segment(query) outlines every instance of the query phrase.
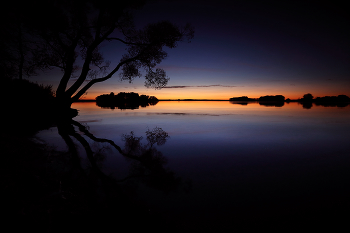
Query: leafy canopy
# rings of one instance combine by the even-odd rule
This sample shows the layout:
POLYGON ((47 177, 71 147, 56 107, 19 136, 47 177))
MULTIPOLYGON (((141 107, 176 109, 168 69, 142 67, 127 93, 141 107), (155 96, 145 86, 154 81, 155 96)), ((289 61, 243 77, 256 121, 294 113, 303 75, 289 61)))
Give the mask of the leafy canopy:
MULTIPOLYGON (((144 69, 146 74, 145 86, 158 89, 164 87, 168 81, 165 71, 156 67, 167 55, 163 47, 176 48, 178 41, 189 41, 193 38, 194 30, 189 23, 182 28, 168 21, 162 21, 150 24, 141 29, 136 28, 133 19, 132 10, 143 6, 145 1, 136 0, 122 1, 93 0, 61 1, 39 0, 26 5, 27 9, 19 10, 21 17, 21 24, 31 41, 29 46, 31 50, 30 56, 25 59, 30 59, 33 68, 48 69, 56 67, 60 69, 63 74, 56 92, 56 96, 74 101, 80 98, 93 84, 104 81, 112 77, 116 72, 120 72, 119 77, 130 82, 137 77, 141 77, 144 69), (101 52, 101 47, 106 45, 110 42, 118 42, 126 47, 125 54, 120 54, 120 61, 111 68, 111 62, 106 60, 101 52)), ((13 11, 13 19, 20 14, 13 11)))

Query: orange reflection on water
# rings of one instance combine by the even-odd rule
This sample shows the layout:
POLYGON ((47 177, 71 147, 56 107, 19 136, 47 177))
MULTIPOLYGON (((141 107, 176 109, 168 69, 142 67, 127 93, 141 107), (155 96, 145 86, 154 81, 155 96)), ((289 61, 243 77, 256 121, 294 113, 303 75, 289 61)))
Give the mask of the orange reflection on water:
POLYGON ((286 115, 290 114, 297 115, 319 115, 317 114, 328 115, 337 114, 340 112, 345 115, 350 113, 350 106, 344 107, 343 108, 318 106, 314 105, 310 109, 306 109, 299 103, 294 102, 288 103, 284 103, 284 105, 280 107, 262 105, 257 102, 242 103, 226 101, 159 101, 156 105, 152 106, 142 107, 133 110, 131 109, 102 109, 93 102, 78 102, 73 104, 72 107, 78 109, 80 113, 89 114, 103 114, 111 112, 109 111, 122 112, 154 112, 177 113, 197 113, 220 114, 234 113, 237 114, 268 114, 272 113, 276 115, 286 115))

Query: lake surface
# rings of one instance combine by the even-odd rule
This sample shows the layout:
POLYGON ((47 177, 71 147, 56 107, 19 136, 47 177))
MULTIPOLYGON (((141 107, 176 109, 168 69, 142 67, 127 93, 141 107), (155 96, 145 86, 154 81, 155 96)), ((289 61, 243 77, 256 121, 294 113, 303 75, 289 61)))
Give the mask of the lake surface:
MULTIPOLYGON (((160 145, 153 144, 152 148, 156 149, 158 155, 168 162, 162 165, 182 181, 175 191, 164 192, 141 183, 137 184, 136 201, 142 202, 149 206, 149 211, 160 214, 171 221, 181 230, 220 229, 241 224, 290 224, 290 220, 322 225, 325 220, 343 222, 342 215, 335 213, 349 208, 350 146, 350 106, 342 107, 333 107, 313 106, 308 109, 297 103, 284 104, 282 107, 264 106, 257 103, 242 104, 223 101, 161 101, 154 106, 131 110, 109 109, 102 109, 94 103, 75 103, 72 107, 79 110, 79 115, 74 119, 87 127, 95 137, 112 140, 123 149, 125 144, 125 135, 141 137, 140 141, 145 148, 148 144, 146 132, 157 129, 169 135, 160 145)), ((103 151, 105 157, 102 163, 103 171, 121 181, 128 176, 133 168, 132 163, 107 143, 97 143, 82 134, 95 151, 103 151)), ((38 137, 61 150, 67 150, 65 143, 54 128, 39 132, 38 137)), ((88 166, 88 161, 84 156, 84 151, 80 145, 82 161, 88 166)), ((136 179, 126 179, 125 183, 138 181, 136 179)))

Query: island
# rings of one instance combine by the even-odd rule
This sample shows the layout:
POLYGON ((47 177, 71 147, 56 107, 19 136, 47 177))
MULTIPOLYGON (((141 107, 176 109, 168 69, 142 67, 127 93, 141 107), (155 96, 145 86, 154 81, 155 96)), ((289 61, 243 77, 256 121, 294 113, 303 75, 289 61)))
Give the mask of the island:
POLYGON ((297 102, 303 105, 303 108, 310 109, 314 105, 318 106, 331 107, 347 107, 350 103, 350 97, 346 96, 347 95, 330 96, 318 97, 314 98, 312 94, 308 93, 301 98, 293 100, 289 99, 290 98, 285 99, 284 95, 270 95, 262 96, 258 98, 248 98, 247 96, 235 97, 228 99, 233 104, 247 105, 248 103, 257 102, 261 105, 269 107, 269 106, 280 107, 284 106, 284 103, 297 102))
POLYGON ((348 106, 350 102, 350 98, 349 97, 345 95, 331 96, 318 97, 314 98, 312 94, 308 93, 303 96, 304 97, 296 101, 302 104, 304 108, 310 109, 313 105, 314 103, 316 106, 335 107, 344 107, 348 106))
POLYGON ((155 105, 157 104, 159 100, 154 96, 142 95, 137 94, 139 93, 129 92, 121 92, 116 95, 112 92, 109 94, 104 94, 96 97, 96 105, 102 108, 106 108, 115 109, 115 108, 122 109, 137 109, 141 106, 142 107, 146 107, 151 105, 155 105))
POLYGON ((250 102, 256 101, 259 102, 259 105, 270 106, 281 107, 283 106, 285 101, 285 97, 282 95, 269 95, 265 96, 261 96, 261 97, 257 99, 251 98, 246 97, 248 96, 234 97, 229 99, 229 101, 235 104, 246 105, 250 102))
POLYGON ((256 99, 249 98, 246 96, 243 96, 239 97, 233 97, 228 100, 230 101, 256 101, 256 99))

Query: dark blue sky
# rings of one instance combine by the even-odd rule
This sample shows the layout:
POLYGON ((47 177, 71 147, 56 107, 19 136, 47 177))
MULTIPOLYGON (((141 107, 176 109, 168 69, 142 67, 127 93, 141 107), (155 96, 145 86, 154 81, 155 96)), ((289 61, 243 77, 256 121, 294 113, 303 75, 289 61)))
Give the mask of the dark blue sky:
MULTIPOLYGON (((168 50, 168 57, 158 66, 165 69, 170 79, 168 87, 161 90, 146 89, 143 85, 145 79, 141 78, 130 84, 126 81, 121 82, 116 74, 113 79, 94 86, 90 89, 86 98, 93 98, 98 95, 104 93, 124 91, 133 91, 142 94, 154 95, 161 99, 194 98, 228 99, 234 96, 248 95, 250 97, 281 94, 288 98, 296 98, 301 97, 306 93, 311 93, 315 96, 346 94, 350 96, 350 38, 349 17, 345 6, 333 1, 326 4, 309 1, 282 3, 277 3, 266 1, 189 1, 178 0, 174 1, 154 1, 145 5, 142 9, 135 11, 135 24, 141 27, 148 23, 164 20, 169 20, 179 25, 189 22, 195 27, 195 35, 191 43, 179 43, 177 48, 168 50)), ((108 44, 103 47, 103 51, 106 58, 112 61, 112 65, 118 62, 123 51, 121 47, 114 48, 114 44, 108 44)))

